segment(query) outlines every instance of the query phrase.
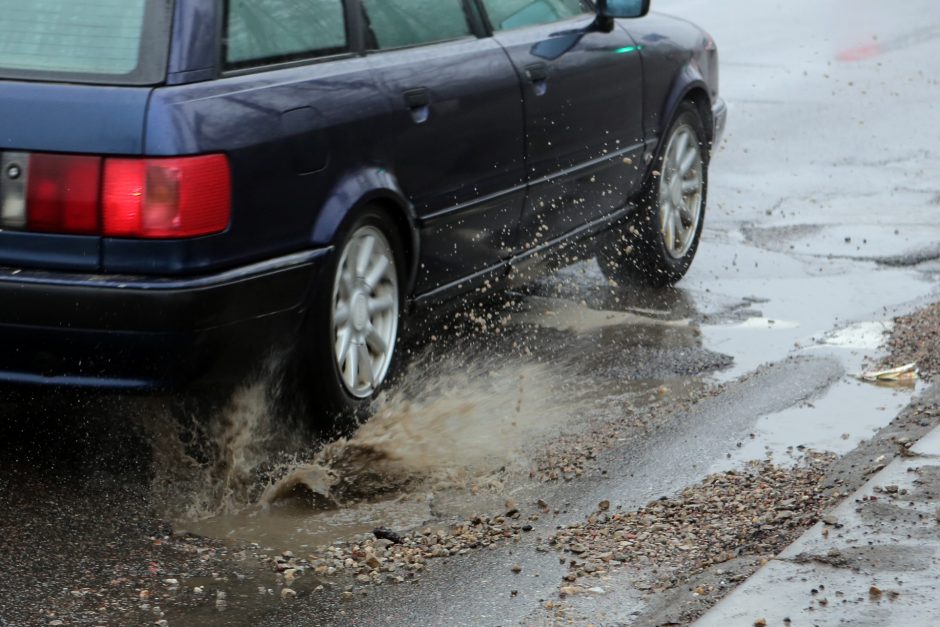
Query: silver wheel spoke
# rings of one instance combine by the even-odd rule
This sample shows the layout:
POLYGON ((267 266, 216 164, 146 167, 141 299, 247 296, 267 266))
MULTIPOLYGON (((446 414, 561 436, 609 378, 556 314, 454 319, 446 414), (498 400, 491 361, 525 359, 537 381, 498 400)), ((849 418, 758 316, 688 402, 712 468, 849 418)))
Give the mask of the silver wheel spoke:
POLYGON ((346 377, 346 382, 352 390, 357 390, 359 383, 359 353, 358 346, 351 344, 347 352, 346 362, 347 366, 346 377))
POLYGON ((351 272, 344 265, 340 278, 340 295, 344 300, 348 300, 350 298, 354 288, 354 280, 351 272))
POLYGON ((360 240, 356 260, 356 276, 359 278, 365 277, 375 246, 376 240, 375 236, 367 235, 360 240))
POLYGON ((674 245, 675 238, 674 212, 671 207, 666 214, 666 219, 663 225, 663 232, 664 240, 667 246, 667 248, 672 249, 674 245))
POLYGON ((339 336, 337 339, 335 352, 341 371, 344 365, 346 356, 348 352, 352 337, 352 330, 348 327, 339 332, 339 336))
POLYGON ((342 301, 337 304, 334 315, 334 323, 338 328, 348 324, 350 312, 348 302, 342 302, 342 301))
POLYGON ((375 327, 370 325, 366 336, 366 340, 370 348, 376 353, 382 355, 386 354, 388 351, 388 346, 385 340, 375 327))
POLYGON ((682 133, 677 140, 674 156, 676 162, 682 161, 689 143, 689 137, 688 133, 682 133))
POLYGON ((680 225, 683 229, 686 228, 692 224, 694 220, 693 211, 688 206, 688 202, 676 208, 677 210, 677 217, 680 221, 680 225))
POLYGON ((394 298, 389 295, 375 298, 370 298, 368 306, 370 315, 374 315, 374 314, 388 311, 394 307, 395 303, 394 298))
POLYGON ((375 288, 380 280, 384 275, 390 264, 389 259, 384 256, 380 256, 375 262, 372 268, 365 277, 364 280, 365 284, 371 289, 375 289, 375 288))
POLYGON ((359 377, 359 381, 363 381, 369 384, 370 388, 375 385, 374 374, 371 355, 369 353, 368 347, 364 344, 360 344, 358 348, 360 376, 359 377))
POLYGON ((688 194, 690 193, 699 191, 700 187, 700 182, 696 179, 687 180, 683 180, 681 187, 684 194, 688 194))
POLYGON ((679 166, 679 171, 683 177, 691 170, 698 157, 697 151, 693 145, 687 154, 685 154, 679 166))
POLYGON ((682 223, 682 219, 680 215, 675 215, 673 223, 675 228, 674 232, 676 245, 678 249, 683 250, 686 248, 686 243, 689 232, 688 228, 682 223))

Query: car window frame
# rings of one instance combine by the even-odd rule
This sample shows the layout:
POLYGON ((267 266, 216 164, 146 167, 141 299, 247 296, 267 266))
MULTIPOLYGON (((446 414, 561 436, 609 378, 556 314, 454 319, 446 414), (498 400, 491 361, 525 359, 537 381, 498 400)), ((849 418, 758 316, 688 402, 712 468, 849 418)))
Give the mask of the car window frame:
POLYGON ((470 31, 468 35, 459 37, 432 41, 387 48, 381 48, 369 49, 367 43, 368 38, 367 34, 368 24, 365 18, 365 5, 359 0, 353 0, 353 4, 357 5, 359 12, 357 16, 360 22, 360 35, 363 48, 363 54, 367 56, 405 50, 409 50, 444 44, 448 44, 489 37, 491 34, 488 30, 484 14, 481 9, 477 0, 460 0, 463 10, 465 19, 470 31))
POLYGON ((341 49, 328 49, 303 53, 296 53, 296 58, 287 58, 295 55, 285 55, 231 64, 227 60, 227 34, 230 0, 218 0, 219 19, 217 25, 217 58, 218 76, 222 78, 246 75, 282 69, 287 69, 362 56, 361 18, 356 15, 356 8, 359 4, 358 0, 339 0, 343 7, 347 46, 341 49))
POLYGON ((485 10, 478 0, 462 0, 471 34, 460 38, 441 40, 393 48, 369 50, 366 45, 367 35, 367 25, 363 15, 364 7, 360 0, 342 0, 345 10, 348 46, 349 50, 338 54, 314 56, 288 61, 270 63, 235 69, 226 69, 226 50, 224 46, 227 26, 227 0, 217 0, 218 16, 216 32, 217 78, 235 77, 351 59, 374 55, 491 37, 492 33, 485 10))
POLYGON ((480 14, 489 37, 498 33, 521 32, 527 29, 549 27, 556 24, 561 24, 571 20, 580 19, 592 12, 596 13, 597 9, 597 5, 596 0, 581 0, 588 8, 583 15, 573 16, 556 21, 537 24, 533 24, 517 28, 509 29, 499 29, 495 28, 483 0, 469 0, 477 5, 480 14))

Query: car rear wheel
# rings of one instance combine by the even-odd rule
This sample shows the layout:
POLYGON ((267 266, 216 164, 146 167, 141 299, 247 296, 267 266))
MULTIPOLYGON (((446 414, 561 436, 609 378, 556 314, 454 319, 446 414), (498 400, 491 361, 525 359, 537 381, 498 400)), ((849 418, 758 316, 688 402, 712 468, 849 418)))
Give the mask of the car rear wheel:
POLYGON ((362 418, 375 397, 387 383, 395 368, 401 309, 403 256, 397 229, 383 213, 369 208, 353 220, 338 239, 335 254, 319 284, 314 287, 313 303, 302 333, 298 369, 292 373, 296 389, 304 399, 306 412, 320 426, 343 428, 341 418, 362 418))
POLYGON ((686 274, 696 254, 703 226, 707 191, 708 157, 708 140, 700 115, 692 103, 686 102, 681 107, 666 136, 665 148, 658 159, 656 168, 642 195, 642 204, 622 231, 598 253, 599 266, 607 277, 618 282, 637 282, 654 286, 663 286, 675 284, 686 274))
POLYGON ((332 298, 331 334, 334 350, 334 366, 346 393, 354 399, 369 399, 384 382, 391 364, 398 335, 399 297, 400 292, 396 261, 387 235, 376 225, 367 223, 360 226, 350 235, 342 251, 333 281, 332 298))

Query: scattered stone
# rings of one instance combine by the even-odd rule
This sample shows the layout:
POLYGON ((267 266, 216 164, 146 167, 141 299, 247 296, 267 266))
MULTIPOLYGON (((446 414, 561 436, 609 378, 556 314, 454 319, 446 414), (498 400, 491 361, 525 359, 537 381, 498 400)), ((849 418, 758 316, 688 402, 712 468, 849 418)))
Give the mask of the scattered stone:
POLYGON ((767 626, 767 622, 765 618, 760 618, 756 620, 753 622, 754 627, 765 627, 767 626))
POLYGON ((882 593, 881 589, 874 585, 872 585, 869 589, 869 595, 874 598, 876 598, 880 597, 882 593))
POLYGON ((636 512, 594 513, 583 522, 561 528, 548 540, 551 547, 574 555, 562 586, 570 588, 583 577, 599 578, 620 565, 655 565, 662 574, 652 583, 635 584, 638 589, 660 591, 676 587, 712 566, 739 557, 751 555, 764 560, 780 551, 816 520, 822 510, 831 505, 835 497, 826 494, 820 481, 835 456, 807 451, 804 460, 797 467, 779 467, 766 460, 751 463, 743 470, 733 470, 712 475, 673 498, 666 497, 651 502, 636 512))
POLYGON ((291 588, 286 587, 281 590, 280 595, 282 599, 289 599, 297 597, 297 592, 291 588))
POLYGON ((389 529, 380 527, 373 530, 373 535, 380 540, 388 540, 395 544, 401 544, 403 541, 402 536, 395 532, 389 529))
POLYGON ((516 574, 520 573, 523 569, 521 565, 519 564, 515 564, 511 567, 511 571, 516 574))
POLYGON ((172 587, 177 586, 179 585, 179 581, 177 579, 173 578, 163 579, 163 583, 167 585, 172 587))

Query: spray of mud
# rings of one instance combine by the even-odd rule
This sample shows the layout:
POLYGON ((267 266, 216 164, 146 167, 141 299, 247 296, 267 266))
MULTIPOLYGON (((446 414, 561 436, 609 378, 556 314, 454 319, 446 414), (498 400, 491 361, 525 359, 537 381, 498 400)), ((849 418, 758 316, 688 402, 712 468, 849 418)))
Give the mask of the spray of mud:
POLYGON ((154 447, 154 498, 169 509, 168 515, 178 520, 195 520, 270 506, 285 499, 306 499, 316 508, 330 508, 424 485, 462 485, 513 466, 526 467, 528 451, 538 444, 539 435, 551 433, 574 412, 571 385, 541 364, 514 360, 466 364, 457 359, 418 358, 391 395, 378 401, 372 418, 349 437, 325 443, 316 441, 294 422, 276 416, 270 400, 276 397, 277 368, 269 368, 264 376, 242 388, 213 416, 191 418, 192 435, 181 430, 179 417, 164 410, 151 424, 154 447), (203 443, 194 449, 195 440, 203 443))

